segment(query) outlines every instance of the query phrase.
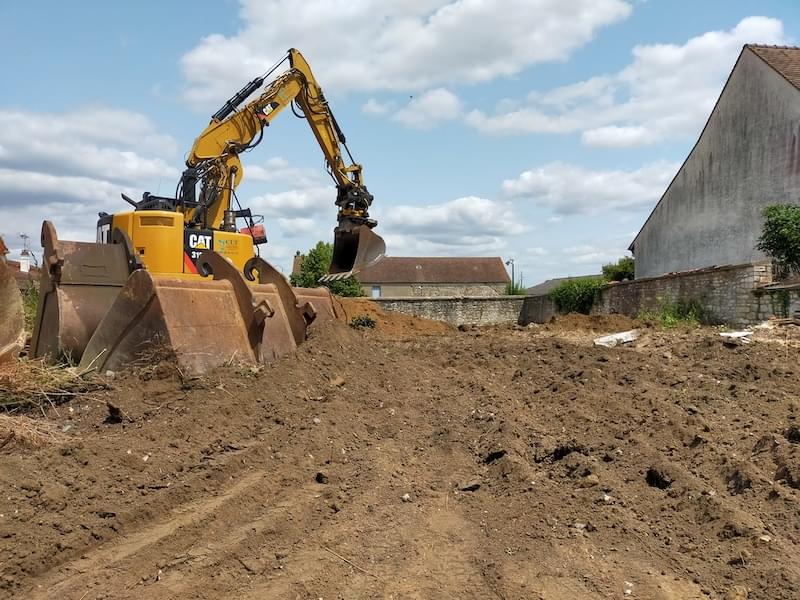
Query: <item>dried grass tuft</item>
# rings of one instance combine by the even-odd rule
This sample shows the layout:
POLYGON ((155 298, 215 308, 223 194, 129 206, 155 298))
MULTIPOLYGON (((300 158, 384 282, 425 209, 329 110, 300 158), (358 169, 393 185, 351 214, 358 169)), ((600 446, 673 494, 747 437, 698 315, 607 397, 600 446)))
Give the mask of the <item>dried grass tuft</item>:
POLYGON ((0 414, 0 449, 15 445, 27 447, 38 447, 48 444, 57 444, 62 443, 67 439, 65 434, 59 429, 58 425, 50 421, 35 419, 22 415, 12 415, 0 414))
POLYGON ((52 406, 89 392, 107 387, 106 383, 94 379, 81 377, 74 368, 70 368, 63 365, 49 365, 38 359, 0 364, 0 409, 52 406))

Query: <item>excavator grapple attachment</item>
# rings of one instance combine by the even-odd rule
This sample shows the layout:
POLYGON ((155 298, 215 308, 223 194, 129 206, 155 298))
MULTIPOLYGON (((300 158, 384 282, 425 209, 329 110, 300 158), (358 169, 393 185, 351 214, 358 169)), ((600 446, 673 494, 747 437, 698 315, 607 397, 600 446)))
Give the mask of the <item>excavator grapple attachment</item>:
POLYGON ((305 340, 307 326, 314 320, 330 320, 336 317, 329 291, 323 288, 313 289, 292 288, 282 275, 260 258, 250 259, 244 274, 219 253, 208 250, 198 256, 196 269, 206 277, 184 277, 152 273, 138 264, 123 236, 116 244, 59 241, 52 224, 45 222, 42 235, 45 267, 42 271, 40 300, 31 355, 78 361, 80 371, 116 371, 162 359, 174 361, 183 374, 197 375, 217 366, 233 363, 258 364, 292 353, 305 340))
POLYGON ((0 363, 14 360, 24 346, 24 318, 22 297, 12 272, 0 256, 0 363))
POLYGON ((376 234, 366 224, 347 227, 339 226, 334 229, 334 242, 332 263, 328 273, 319 280, 325 282, 345 279, 354 275, 363 269, 379 260, 386 253, 386 245, 382 237, 376 234))

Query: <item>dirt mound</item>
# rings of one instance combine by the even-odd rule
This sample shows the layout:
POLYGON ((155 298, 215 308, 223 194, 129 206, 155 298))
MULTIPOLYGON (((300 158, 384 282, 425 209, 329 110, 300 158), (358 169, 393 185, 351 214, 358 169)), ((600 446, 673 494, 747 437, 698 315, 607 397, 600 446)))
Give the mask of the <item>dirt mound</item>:
POLYGON ((629 330, 641 325, 639 322, 626 316, 620 315, 588 315, 577 313, 570 313, 566 315, 558 315, 554 317, 546 324, 545 329, 549 331, 586 331, 594 333, 611 333, 629 330))
POLYGON ((314 327, 296 355, 261 368, 223 368, 201 379, 187 379, 161 364, 113 381, 113 386, 29 416, 50 424, 60 435, 37 446, 5 445, 0 454, 0 598, 385 598, 632 599, 683 600, 731 597, 763 600, 796 599, 800 593, 800 406, 797 401, 800 349, 767 342, 726 348, 715 330, 701 330, 673 339, 671 332, 655 332, 642 347, 599 348, 535 329, 485 329, 420 336, 382 336, 330 322, 314 327))
POLYGON ((383 311, 379 305, 365 298, 352 298, 334 297, 334 304, 341 321, 349 324, 354 317, 365 316, 372 318, 376 323, 376 329, 391 336, 415 334, 423 335, 430 334, 437 334, 453 330, 452 326, 444 322, 415 317, 401 313, 383 311))

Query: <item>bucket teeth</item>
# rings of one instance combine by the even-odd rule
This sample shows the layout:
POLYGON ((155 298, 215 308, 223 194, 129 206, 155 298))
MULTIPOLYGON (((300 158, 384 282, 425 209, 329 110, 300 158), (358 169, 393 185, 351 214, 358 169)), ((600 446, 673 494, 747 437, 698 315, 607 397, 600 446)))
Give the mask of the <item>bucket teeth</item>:
POLYGON ((318 281, 322 283, 325 283, 342 280, 351 277, 355 274, 353 270, 350 271, 331 274, 323 275, 318 281))

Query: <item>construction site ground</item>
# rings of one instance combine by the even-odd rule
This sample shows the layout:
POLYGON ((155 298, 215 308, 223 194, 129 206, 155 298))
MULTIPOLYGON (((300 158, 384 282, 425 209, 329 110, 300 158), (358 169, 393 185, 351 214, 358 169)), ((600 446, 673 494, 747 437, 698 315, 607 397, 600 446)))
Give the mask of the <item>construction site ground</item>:
POLYGON ((230 365, 199 379, 186 379, 167 362, 147 365, 130 374, 117 374, 106 387, 27 414, 54 427, 58 435, 36 444, 8 438, 0 453, 0 598, 118 599, 219 598, 255 599, 476 598, 564 600, 622 598, 686 600, 706 598, 779 600, 800 598, 800 420, 798 337, 792 325, 758 333, 751 344, 724 345, 717 329, 644 330, 635 344, 612 348, 594 347, 592 338, 637 326, 626 318, 570 316, 544 326, 458 329, 401 315, 383 315, 372 303, 350 301, 338 307, 348 317, 370 313, 377 327, 358 331, 341 322, 316 325, 296 355, 259 369, 230 365))

